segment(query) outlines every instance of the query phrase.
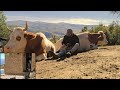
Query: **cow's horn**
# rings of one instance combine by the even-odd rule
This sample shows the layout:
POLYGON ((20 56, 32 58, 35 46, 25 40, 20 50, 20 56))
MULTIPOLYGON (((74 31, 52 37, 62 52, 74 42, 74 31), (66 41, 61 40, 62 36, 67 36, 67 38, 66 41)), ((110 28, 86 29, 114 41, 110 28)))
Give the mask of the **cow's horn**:
POLYGON ((104 33, 103 31, 102 31, 98 31, 98 35, 99 33, 102 37, 104 33))
POLYGON ((26 27, 22 30, 25 31, 28 29, 28 25, 26 20, 26 27))

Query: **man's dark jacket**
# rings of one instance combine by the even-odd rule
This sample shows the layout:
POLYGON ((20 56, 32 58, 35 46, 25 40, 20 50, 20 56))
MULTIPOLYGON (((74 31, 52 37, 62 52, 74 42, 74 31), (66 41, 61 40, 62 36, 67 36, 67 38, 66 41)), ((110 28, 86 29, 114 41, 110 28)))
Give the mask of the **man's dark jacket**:
POLYGON ((69 43, 71 47, 72 46, 73 46, 77 43, 79 43, 79 39, 77 35, 73 34, 73 36, 69 36, 65 35, 63 39, 62 44, 68 45, 66 44, 69 43))

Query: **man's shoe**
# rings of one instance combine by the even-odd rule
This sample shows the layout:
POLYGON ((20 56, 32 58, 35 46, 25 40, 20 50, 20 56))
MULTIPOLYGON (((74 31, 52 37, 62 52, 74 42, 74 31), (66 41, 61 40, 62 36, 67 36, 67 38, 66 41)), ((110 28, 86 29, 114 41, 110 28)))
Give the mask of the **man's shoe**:
POLYGON ((50 57, 52 57, 55 53, 51 51, 50 50, 47 54, 47 58, 50 57))
POLYGON ((49 51, 47 57, 53 57, 53 59, 58 59, 59 57, 57 54, 51 51, 49 51))
POLYGON ((68 58, 71 56, 71 52, 67 52, 66 55, 67 59, 68 58))
POLYGON ((60 57, 58 55, 54 54, 53 57, 53 59, 58 59, 60 57))

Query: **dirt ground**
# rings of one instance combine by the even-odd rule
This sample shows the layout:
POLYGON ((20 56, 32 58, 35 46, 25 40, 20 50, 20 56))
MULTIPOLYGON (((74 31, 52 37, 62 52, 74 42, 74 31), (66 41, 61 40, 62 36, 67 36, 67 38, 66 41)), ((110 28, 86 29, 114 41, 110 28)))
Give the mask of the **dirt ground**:
POLYGON ((99 49, 92 50, 85 52, 79 53, 76 55, 72 56, 69 58, 67 58, 62 61, 51 60, 47 61, 41 61, 36 63, 36 79, 120 79, 120 45, 115 45, 117 46, 104 46, 97 48, 99 49))

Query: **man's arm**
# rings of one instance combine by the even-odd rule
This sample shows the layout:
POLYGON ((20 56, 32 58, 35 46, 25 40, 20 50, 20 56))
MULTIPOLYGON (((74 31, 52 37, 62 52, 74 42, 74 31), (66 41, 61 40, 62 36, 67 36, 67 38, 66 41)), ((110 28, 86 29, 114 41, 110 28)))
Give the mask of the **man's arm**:
POLYGON ((78 42, 79 44, 79 39, 77 35, 76 36, 76 40, 75 38, 77 44, 78 42))
POLYGON ((66 46, 67 42, 67 39, 65 35, 62 42, 62 46, 64 43, 66 46))

